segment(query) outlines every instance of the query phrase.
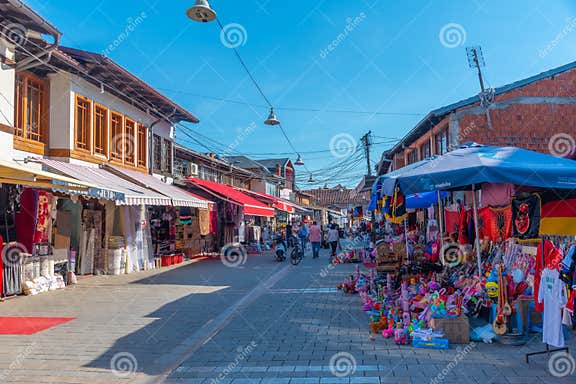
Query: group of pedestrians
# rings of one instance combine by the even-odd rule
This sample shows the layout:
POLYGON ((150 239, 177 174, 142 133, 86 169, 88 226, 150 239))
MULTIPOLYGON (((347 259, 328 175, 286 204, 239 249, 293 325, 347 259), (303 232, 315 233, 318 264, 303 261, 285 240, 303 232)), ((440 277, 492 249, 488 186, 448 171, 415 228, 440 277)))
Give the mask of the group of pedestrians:
POLYGON ((323 237, 329 246, 331 251, 330 257, 336 256, 338 247, 341 249, 340 241, 341 235, 338 226, 332 223, 324 238, 324 232, 320 225, 314 220, 309 228, 303 221, 298 225, 297 236, 294 236, 294 228, 290 223, 286 227, 286 236, 288 248, 294 245, 293 241, 299 241, 299 245, 304 253, 308 243, 310 241, 313 258, 318 258, 323 239, 323 237))

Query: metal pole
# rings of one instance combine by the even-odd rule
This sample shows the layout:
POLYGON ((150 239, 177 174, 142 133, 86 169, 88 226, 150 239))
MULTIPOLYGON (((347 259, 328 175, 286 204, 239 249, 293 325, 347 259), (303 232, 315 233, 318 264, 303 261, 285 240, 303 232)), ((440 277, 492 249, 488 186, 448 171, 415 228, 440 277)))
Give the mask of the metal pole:
POLYGON ((409 249, 408 244, 409 246, 408 237, 407 239, 408 233, 407 218, 405 218, 404 221, 405 238, 406 254, 406 264, 408 264, 409 260, 409 249))
POLYGON ((475 231, 475 245, 477 257, 477 262, 479 279, 481 280, 482 272, 481 258, 480 245, 479 233, 478 222, 478 210, 476 198, 476 194, 475 185, 472 185, 473 199, 473 211, 475 231))
POLYGON ((444 242, 443 238, 444 230, 443 219, 444 215, 443 208, 441 200, 441 194, 439 190, 437 192, 438 205, 439 209, 439 216, 438 214, 439 220, 439 224, 440 242, 441 248, 439 249, 443 250, 444 248, 444 242))

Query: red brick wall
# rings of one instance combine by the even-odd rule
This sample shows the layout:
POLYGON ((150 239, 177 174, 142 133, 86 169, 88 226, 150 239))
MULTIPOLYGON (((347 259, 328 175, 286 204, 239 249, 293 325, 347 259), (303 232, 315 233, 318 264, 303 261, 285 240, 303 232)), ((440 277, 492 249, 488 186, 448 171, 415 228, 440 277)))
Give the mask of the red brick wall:
POLYGON ((496 97, 496 107, 490 111, 493 130, 488 129, 486 117, 484 114, 464 114, 459 120, 460 142, 473 141, 486 145, 513 146, 525 148, 550 154, 549 146, 550 138, 557 134, 564 134, 572 137, 572 144, 576 139, 576 104, 559 104, 557 100, 550 98, 559 98, 576 97, 576 70, 572 70, 556 76, 552 79, 548 78, 514 90, 496 97), (546 103, 533 104, 533 100, 525 99, 523 104, 514 101, 515 98, 547 97, 546 103), (503 109, 498 109, 498 102, 506 101, 512 103, 503 109))

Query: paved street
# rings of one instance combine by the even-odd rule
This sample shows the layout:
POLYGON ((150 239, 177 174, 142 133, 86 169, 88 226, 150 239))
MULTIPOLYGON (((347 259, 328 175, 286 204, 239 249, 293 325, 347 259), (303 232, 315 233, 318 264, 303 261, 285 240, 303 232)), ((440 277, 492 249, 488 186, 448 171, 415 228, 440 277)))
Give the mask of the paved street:
POLYGON ((334 288, 345 275, 353 272, 353 265, 328 266, 324 252, 318 261, 308 257, 298 266, 273 263, 271 255, 250 256, 245 264, 238 268, 225 267, 219 260, 205 260, 160 271, 113 277, 82 278, 77 286, 36 296, 13 299, 0 304, 0 316, 41 316, 76 317, 73 321, 31 336, 0 335, 0 382, 45 383, 234 383, 368 383, 574 383, 575 376, 556 378, 547 373, 547 356, 535 357, 529 366, 524 363, 524 353, 542 348, 537 335, 529 346, 522 347, 476 344, 443 351, 399 347, 380 337, 370 341, 366 315, 362 312, 359 297, 338 292, 334 288))

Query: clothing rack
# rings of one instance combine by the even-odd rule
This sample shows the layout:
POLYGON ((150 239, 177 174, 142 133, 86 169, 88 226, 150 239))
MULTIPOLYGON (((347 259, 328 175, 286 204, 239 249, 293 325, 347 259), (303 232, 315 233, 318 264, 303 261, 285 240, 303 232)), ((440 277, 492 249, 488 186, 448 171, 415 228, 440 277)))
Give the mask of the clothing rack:
MULTIPOLYGON (((550 349, 550 347, 548 343, 546 343, 546 350, 544 351, 540 351, 527 353, 525 354, 525 358, 527 365, 529 362, 529 357, 532 356, 545 354, 549 356, 550 354, 563 351, 567 353, 569 353, 569 349, 567 346, 560 348, 550 349)), ((546 256, 544 253, 546 236, 542 236, 541 244, 542 254, 542 264, 543 270, 546 266, 546 256)))

